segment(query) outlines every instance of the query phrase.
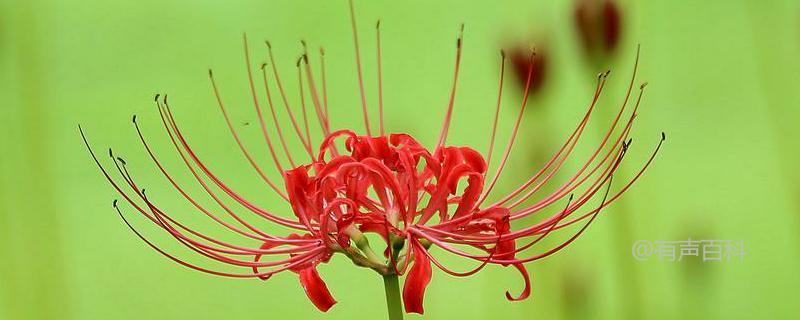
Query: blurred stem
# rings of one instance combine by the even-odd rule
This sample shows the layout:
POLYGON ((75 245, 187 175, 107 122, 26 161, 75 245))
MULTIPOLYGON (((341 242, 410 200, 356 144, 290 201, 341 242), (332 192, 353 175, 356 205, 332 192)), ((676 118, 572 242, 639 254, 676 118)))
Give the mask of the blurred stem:
POLYGON ((390 320, 403 320, 403 313, 401 307, 401 301, 398 278, 398 274, 388 274, 383 276, 387 306, 388 315, 390 320))

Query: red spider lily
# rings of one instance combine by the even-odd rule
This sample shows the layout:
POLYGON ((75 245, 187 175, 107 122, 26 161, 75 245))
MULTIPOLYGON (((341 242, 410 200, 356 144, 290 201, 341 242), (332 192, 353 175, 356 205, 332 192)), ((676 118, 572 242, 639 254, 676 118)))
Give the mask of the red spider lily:
MULTIPOLYGON (((377 28, 378 90, 379 130, 373 135, 363 82, 356 25, 351 2, 351 10, 359 87, 366 134, 360 135, 349 129, 331 131, 324 66, 324 51, 320 50, 320 75, 318 79, 305 49, 297 64, 300 90, 308 90, 313 110, 324 136, 317 150, 309 129, 306 104, 301 91, 300 108, 302 119, 295 114, 277 70, 271 46, 267 42, 272 78, 264 63, 261 68, 265 100, 259 100, 246 38, 244 45, 250 92, 263 137, 276 170, 282 174, 284 187, 270 179, 243 142, 231 120, 212 73, 208 75, 221 112, 239 149, 261 179, 291 207, 292 214, 277 214, 243 198, 201 159, 174 117, 166 96, 154 98, 167 136, 196 183, 219 205, 219 210, 206 207, 186 192, 164 165, 141 131, 134 115, 133 122, 144 149, 169 184, 199 212, 251 245, 232 243, 203 233, 177 219, 150 199, 131 174, 125 161, 108 150, 121 181, 102 165, 84 135, 84 141, 98 167, 109 182, 135 210, 188 249, 211 260, 243 270, 236 272, 201 266, 165 251, 141 234, 122 213, 115 199, 114 206, 128 227, 149 246, 168 258, 191 269, 226 277, 268 279, 271 275, 288 270, 297 273, 308 298, 324 312, 336 303, 316 268, 339 252, 359 266, 369 268, 386 277, 406 276, 402 295, 406 312, 423 313, 423 295, 432 275, 432 265, 453 276, 469 276, 489 265, 513 266, 524 278, 524 289, 516 297, 506 292, 508 300, 521 300, 530 296, 530 280, 525 264, 558 252, 582 234, 603 208, 616 200, 647 170, 664 140, 664 134, 644 166, 615 193, 609 194, 612 177, 617 172, 631 144, 629 136, 644 90, 643 84, 632 107, 628 107, 635 78, 636 65, 623 103, 602 139, 586 161, 561 184, 552 184, 579 142, 605 84, 609 72, 601 73, 587 110, 570 135, 544 166, 511 192, 488 203, 516 141, 533 78, 533 68, 528 69, 525 92, 508 141, 495 170, 488 170, 494 150, 502 97, 504 72, 501 76, 488 150, 484 155, 472 148, 446 145, 454 107, 464 37, 458 36, 452 89, 437 144, 429 150, 410 135, 402 133, 386 134, 383 119, 379 23, 377 28), (531 255, 530 250, 551 232, 582 222, 580 229, 557 246, 531 255), (435 248, 476 262, 477 266, 467 271, 456 271, 446 266, 430 253, 435 248), (239 209, 293 231, 280 235, 265 232, 239 213, 239 209), (298 166, 290 151, 284 130, 293 130, 310 160, 298 166), (271 88, 276 87, 292 127, 281 127, 271 88), (366 233, 376 234, 386 244, 382 254, 375 254, 366 233), (519 220, 547 210, 556 212, 534 224, 526 224, 519 220), (267 105, 276 134, 270 134, 263 107, 267 105), (554 190, 530 202, 546 186, 554 190), (603 199, 595 206, 586 205, 600 193, 603 199), (235 209, 222 198, 228 198, 244 208, 235 209), (567 197, 566 204, 555 204, 567 197)), ((505 69, 505 54, 501 56, 501 71, 505 69)))

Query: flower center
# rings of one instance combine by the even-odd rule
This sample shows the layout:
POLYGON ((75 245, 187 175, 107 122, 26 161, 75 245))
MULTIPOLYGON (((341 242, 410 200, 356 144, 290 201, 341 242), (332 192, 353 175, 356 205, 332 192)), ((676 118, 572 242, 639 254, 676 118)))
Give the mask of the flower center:
POLYGON ((394 134, 376 137, 360 136, 349 130, 342 130, 330 134, 321 145, 318 157, 315 162, 285 172, 286 189, 294 212, 310 230, 316 230, 331 244, 349 248, 351 239, 363 232, 376 232, 388 240, 389 234, 405 238, 408 227, 415 225, 423 225, 432 220, 442 223, 470 215, 477 210, 476 204, 483 189, 487 163, 479 152, 467 147, 441 147, 431 153, 409 134, 394 134), (346 152, 340 153, 334 142, 342 138, 346 152))

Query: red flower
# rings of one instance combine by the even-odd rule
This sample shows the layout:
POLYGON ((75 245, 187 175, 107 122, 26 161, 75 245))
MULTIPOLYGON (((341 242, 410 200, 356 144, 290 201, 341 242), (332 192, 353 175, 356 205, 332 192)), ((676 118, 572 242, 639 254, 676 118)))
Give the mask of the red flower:
MULTIPOLYGON (((410 135, 402 133, 384 134, 382 88, 378 82, 380 126, 374 135, 370 126, 359 58, 356 54, 366 132, 363 136, 348 129, 331 131, 323 62, 319 78, 305 52, 298 61, 297 68, 302 90, 309 90, 312 107, 324 136, 317 151, 313 152, 314 138, 310 133, 305 100, 300 99, 300 109, 293 109, 282 84, 271 48, 269 54, 274 81, 295 133, 309 159, 305 164, 298 164, 287 146, 289 142, 277 117, 267 69, 261 65, 265 100, 261 100, 255 88, 246 38, 244 43, 250 91, 266 145, 276 170, 282 174, 284 187, 280 188, 259 165, 237 133, 211 73, 211 84, 226 123, 247 161, 271 189, 286 201, 291 210, 278 214, 245 199, 210 168, 194 150, 172 113, 166 95, 155 99, 165 131, 175 150, 199 185, 220 207, 216 210, 203 205, 187 192, 165 167, 140 130, 135 116, 133 121, 144 149, 168 183, 200 213, 249 244, 234 243, 204 233, 182 222, 149 198, 130 172, 125 161, 109 152, 121 181, 102 165, 84 138, 93 158, 109 182, 136 211, 188 249, 217 262, 245 270, 236 272, 201 266, 167 252, 139 233, 120 211, 120 216, 136 235, 158 252, 180 264, 199 271, 227 277, 268 279, 271 275, 287 270, 298 274, 306 294, 320 310, 326 311, 336 302, 317 271, 317 266, 328 261, 336 253, 346 256, 358 266, 369 268, 383 275, 406 275, 403 297, 406 312, 423 313, 424 292, 432 277, 432 264, 450 275, 468 276, 489 265, 512 266, 523 276, 524 290, 516 296, 506 293, 508 300, 523 300, 530 295, 530 283, 525 264, 551 255, 576 239, 607 205, 620 197, 650 164, 660 145, 641 169, 616 192, 609 195, 610 184, 631 144, 630 132, 641 98, 641 90, 631 108, 629 101, 634 78, 617 114, 599 144, 576 172, 562 173, 565 164, 580 141, 606 81, 607 72, 600 75, 588 108, 564 143, 543 167, 509 193, 488 202, 503 171, 517 138, 532 81, 532 67, 528 70, 522 104, 510 133, 510 138, 494 170, 489 170, 495 146, 495 135, 501 103, 499 97, 486 156, 472 148, 447 145, 462 49, 462 39, 459 35, 453 85, 437 144, 429 150, 410 135), (561 244, 537 253, 529 251, 547 235, 576 223, 584 225, 561 244), (475 268, 460 273, 444 265, 432 254, 433 248, 475 261, 475 268), (265 231, 240 214, 240 210, 292 231, 279 236, 265 231), (384 242, 382 254, 375 253, 365 233, 373 233, 384 242), (268 105, 276 135, 270 134, 261 105, 268 105), (565 174, 566 181, 554 185, 549 193, 541 194, 542 187, 552 183, 557 174, 565 174), (533 224, 526 223, 533 214, 550 211, 550 215, 533 224), (589 207, 590 200, 600 195, 600 202, 589 207), (302 122, 294 112, 302 112, 302 122), (227 204, 232 200, 240 209, 227 204)), ((378 35, 378 72, 380 76, 380 39, 378 35)))

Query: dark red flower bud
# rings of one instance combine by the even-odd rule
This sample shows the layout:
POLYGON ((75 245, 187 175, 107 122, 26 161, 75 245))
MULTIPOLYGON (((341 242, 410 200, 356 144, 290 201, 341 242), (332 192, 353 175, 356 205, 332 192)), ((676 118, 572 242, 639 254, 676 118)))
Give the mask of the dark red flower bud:
POLYGON ((529 71, 531 74, 530 93, 539 91, 542 87, 546 80, 548 67, 547 50, 544 46, 538 45, 534 48, 521 46, 512 48, 508 50, 509 58, 515 74, 520 88, 524 88, 528 80, 529 71))
POLYGON ((574 11, 575 22, 579 37, 585 50, 590 56, 605 55, 613 53, 620 39, 621 35, 622 21, 621 10, 614 0, 577 0, 574 11))

